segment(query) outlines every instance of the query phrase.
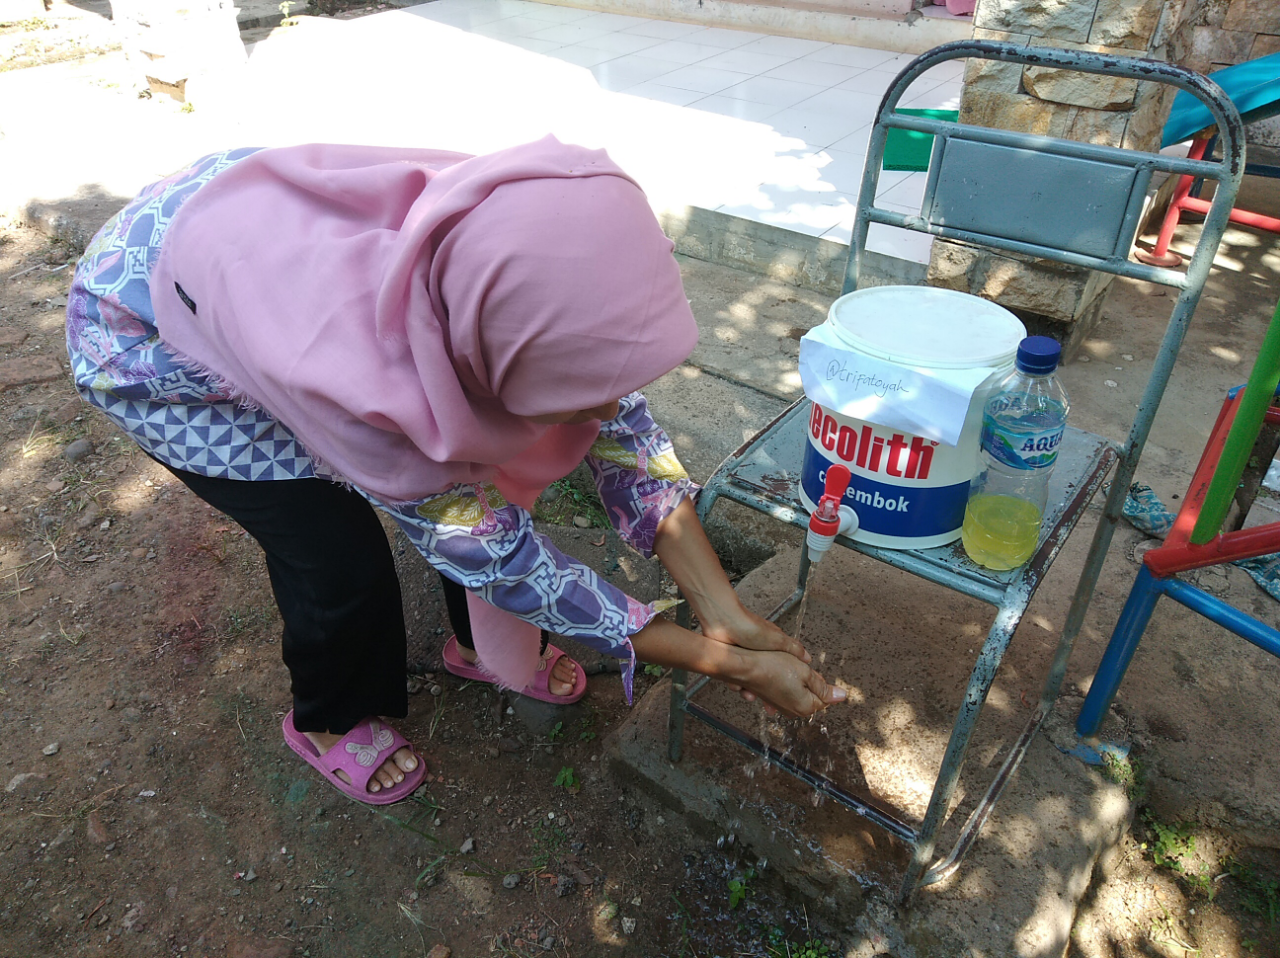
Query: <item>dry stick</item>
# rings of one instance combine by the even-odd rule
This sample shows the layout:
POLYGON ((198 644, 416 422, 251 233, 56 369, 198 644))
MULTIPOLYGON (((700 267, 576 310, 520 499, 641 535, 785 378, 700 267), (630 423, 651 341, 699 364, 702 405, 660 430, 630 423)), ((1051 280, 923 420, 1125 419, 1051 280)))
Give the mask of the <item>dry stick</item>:
POLYGON ((9 276, 7 280, 11 281, 21 276, 40 268, 41 264, 37 264, 9 276))
POLYGON ((236 710, 236 723, 241 735, 243 741, 247 742, 247 737, 243 731, 240 721, 239 707, 237 705, 236 710))
POLYGON ((12 591, 6 593, 0 596, 0 598, 5 599, 18 597, 24 592, 33 590, 34 586, 22 586, 20 578, 16 570, 9 570, 6 575, 10 574, 14 577, 15 585, 12 591))
POLYGON ((129 783, 121 783, 121 784, 111 787, 84 801, 84 805, 90 804, 101 799, 105 801, 105 797, 111 795, 115 792, 125 787, 129 783))
POLYGON ((9 570, 6 570, 6 574, 14 574, 28 567, 39 563, 56 554, 55 552, 49 552, 26 563, 16 566, 9 570))
POLYGON ((90 920, 106 903, 108 899, 104 897, 86 917, 84 923, 84 927, 87 928, 90 920))

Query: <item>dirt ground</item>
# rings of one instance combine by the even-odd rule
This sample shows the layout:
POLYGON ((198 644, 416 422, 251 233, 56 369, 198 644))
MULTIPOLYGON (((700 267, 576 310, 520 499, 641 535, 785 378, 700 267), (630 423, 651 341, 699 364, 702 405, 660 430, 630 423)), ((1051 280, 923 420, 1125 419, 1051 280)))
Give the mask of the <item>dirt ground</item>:
MULTIPOLYGON (((844 954, 851 929, 825 924, 738 853, 729 836, 692 832, 682 818, 621 785, 602 767, 601 741, 626 713, 616 673, 592 676, 589 697, 559 725, 520 721, 505 696, 434 670, 447 625, 441 603, 415 608, 411 714, 399 727, 427 754, 432 779, 413 801, 382 811, 348 801, 285 748, 278 725, 290 703, 278 646, 279 624, 258 547, 233 523, 205 506, 74 394, 66 374, 61 330, 72 253, 32 231, 9 229, 0 237, 0 487, 0 729, 0 886, 11 890, 0 909, 0 955, 178 954, 238 956, 425 954, 441 943, 458 955, 733 955, 844 954)), ((1203 827, 1139 816, 1134 833, 1109 861, 1078 920, 1072 952, 1078 956, 1277 955, 1280 863, 1273 853, 1203 827)), ((590 509, 556 507, 565 522, 590 509)), ((640 674, 637 697, 658 679, 640 674)))
MULTIPOLYGON (((259 549, 235 524, 210 510, 75 395, 65 370, 62 322, 71 269, 66 252, 32 231, 9 230, 0 239, 0 508, 0 766, 0 955, 180 954, 275 958, 294 953, 315 956, 421 955, 444 942, 458 955, 760 954, 825 938, 835 948, 839 930, 808 921, 762 878, 743 886, 747 869, 717 835, 694 836, 677 816, 622 788, 602 769, 601 741, 626 710, 617 674, 594 675, 586 702, 545 734, 530 733, 493 689, 429 672, 411 678, 411 714, 399 727, 428 757, 431 780, 413 801, 380 812, 341 797, 285 747, 278 726, 291 701, 277 642, 280 628, 259 549)), ((415 611, 417 636, 444 634, 443 605, 415 611)), ((438 663, 438 649, 418 645, 413 660, 438 663)), ((658 679, 640 674, 637 697, 658 679)))

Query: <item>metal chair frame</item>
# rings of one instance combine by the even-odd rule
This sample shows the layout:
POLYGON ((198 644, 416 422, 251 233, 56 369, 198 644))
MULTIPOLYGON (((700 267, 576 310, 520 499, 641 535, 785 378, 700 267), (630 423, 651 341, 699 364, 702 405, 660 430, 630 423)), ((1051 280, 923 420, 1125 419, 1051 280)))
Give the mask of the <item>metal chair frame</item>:
MULTIPOLYGON (((685 715, 693 716, 907 843, 912 853, 900 890, 904 903, 918 887, 946 879, 959 866, 1053 706, 1151 424, 1226 225, 1244 168, 1242 123, 1230 101, 1214 83, 1199 75, 1164 62, 974 40, 947 44, 919 56, 901 72, 881 102, 870 139, 843 291, 858 289, 869 228, 878 223, 985 247, 1081 266, 1169 286, 1179 291, 1154 367, 1126 441, 1118 443, 1069 427, 1057 462, 1037 552, 1025 566, 1005 573, 988 571, 970 562, 959 544, 927 550, 889 550, 838 538, 843 546, 996 607, 996 616, 971 672, 923 821, 916 827, 888 809, 799 764, 690 701, 708 679, 677 671, 673 674, 668 751, 672 762, 681 760, 685 715), (971 57, 1172 84, 1200 99, 1211 111, 1223 140, 1222 161, 1184 159, 907 115, 895 110, 908 86, 925 71, 948 60, 971 57), (1113 465, 1117 470, 1036 708, 947 856, 933 864, 934 852, 977 720, 1007 646, 1040 582, 1113 465), (1199 241, 1185 273, 1132 262, 1129 258, 1150 179, 1154 172, 1208 177, 1219 183, 1199 241), (919 216, 878 208, 875 197, 888 129, 914 130, 934 136, 926 191, 919 216), (1055 182, 1101 183, 1089 202, 1042 188, 1055 182), (1008 184, 1019 177, 1032 187, 1020 196, 1008 184)), ((721 496, 803 529, 809 519, 797 491, 808 401, 802 398, 728 458, 707 481, 697 507, 704 521, 721 496)), ((807 555, 801 557, 797 590, 770 615, 774 621, 801 600, 809 572, 807 555)), ((688 624, 687 605, 681 604, 678 618, 688 624)))

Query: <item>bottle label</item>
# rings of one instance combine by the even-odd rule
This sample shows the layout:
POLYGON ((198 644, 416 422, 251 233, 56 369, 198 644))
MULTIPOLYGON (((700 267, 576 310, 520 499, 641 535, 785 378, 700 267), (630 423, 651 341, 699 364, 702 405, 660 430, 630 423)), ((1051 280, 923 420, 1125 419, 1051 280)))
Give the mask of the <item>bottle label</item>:
POLYGON ((1064 431, 1062 424, 1047 430, 1019 430, 998 422, 989 415, 984 415, 981 437, 981 448, 995 460, 1013 469, 1024 470, 1047 469, 1055 463, 1064 431))

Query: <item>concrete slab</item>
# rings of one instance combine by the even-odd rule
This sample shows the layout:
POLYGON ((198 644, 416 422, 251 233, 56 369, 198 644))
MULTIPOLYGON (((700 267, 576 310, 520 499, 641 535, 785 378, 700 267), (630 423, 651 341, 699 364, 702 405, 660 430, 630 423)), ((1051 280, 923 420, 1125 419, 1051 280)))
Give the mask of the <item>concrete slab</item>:
POLYGON ((966 39, 972 35, 972 17, 962 18, 924 16, 912 6, 906 15, 895 15, 888 4, 875 2, 783 4, 779 3, 708 0, 692 5, 675 0, 574 0, 565 6, 633 16, 640 15, 712 26, 752 30, 778 35, 919 53, 943 43, 966 39))
MULTIPOLYGON (((847 946, 850 955, 892 954, 898 958, 976 954, 995 956, 1051 956, 1065 953, 1077 901, 1086 891, 1098 857, 1120 837, 1131 811, 1123 790, 1061 752, 1044 737, 1037 740, 962 869, 949 880, 921 891, 909 909, 896 908, 895 895, 907 858, 905 846, 785 774, 768 768, 718 733, 689 718, 684 759, 676 766, 666 760, 669 682, 650 692, 608 744, 617 770, 717 835, 731 831, 814 908, 857 928, 847 946)), ((900 809, 907 821, 919 824, 977 644, 985 633, 990 614, 982 605, 951 595, 844 551, 820 564, 809 597, 803 637, 829 678, 841 677, 851 690, 851 704, 829 710, 810 722, 773 719, 717 685, 698 694, 698 704, 853 791, 900 809)), ((1024 724, 1053 644, 1048 632, 1030 623, 1018 633, 982 718, 941 844, 948 848, 1024 724)), ((750 607, 764 614, 792 590, 798 553, 786 549, 742 581, 738 592, 750 607)))

